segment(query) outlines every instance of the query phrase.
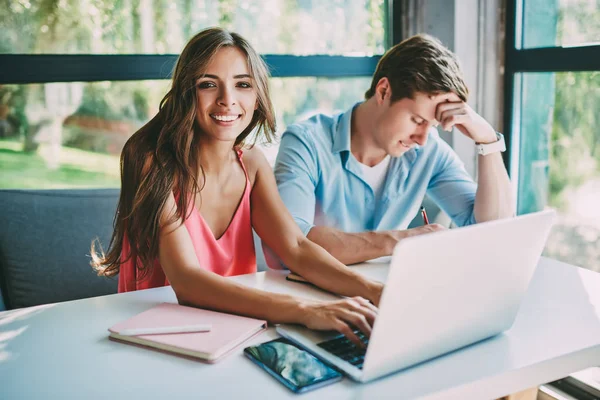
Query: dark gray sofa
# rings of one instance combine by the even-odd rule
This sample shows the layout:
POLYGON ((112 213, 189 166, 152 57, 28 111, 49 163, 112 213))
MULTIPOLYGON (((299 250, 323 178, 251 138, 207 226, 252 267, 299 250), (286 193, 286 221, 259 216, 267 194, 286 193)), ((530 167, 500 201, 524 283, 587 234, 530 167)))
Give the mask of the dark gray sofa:
MULTIPOLYGON (((113 228, 113 222, 120 189, 72 189, 50 190, 6 190, 0 190, 0 311, 17 308, 117 293, 117 278, 98 277, 90 266, 90 245, 93 238, 98 237, 106 251, 113 228)), ((259 237, 255 234, 258 271, 266 270, 266 266, 259 237)))
POLYGON ((0 289, 5 309, 11 309, 117 293, 117 278, 98 277, 90 266, 90 245, 93 238, 98 237, 104 248, 108 246, 113 227, 113 222, 120 189, 69 189, 65 190, 0 190, 0 289))

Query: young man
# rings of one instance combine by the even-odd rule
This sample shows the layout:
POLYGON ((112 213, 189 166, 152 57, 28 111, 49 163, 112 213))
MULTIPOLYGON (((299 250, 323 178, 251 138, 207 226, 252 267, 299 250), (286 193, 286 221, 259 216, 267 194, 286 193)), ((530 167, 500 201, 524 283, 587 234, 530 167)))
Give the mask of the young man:
POLYGON ((334 116, 316 115, 308 120, 291 126, 284 132, 275 166, 275 173, 280 194, 297 223, 309 239, 320 245, 346 265, 391 254, 396 243, 404 238, 443 229, 435 224, 407 230, 407 226, 417 213, 426 193, 459 226, 512 216, 515 208, 508 177, 500 152, 505 149, 502 135, 498 133, 466 103, 468 92, 455 56, 436 39, 426 35, 416 35, 395 46, 384 55, 378 64, 365 100, 343 113, 334 116), (455 153, 439 136, 436 129, 437 124, 449 131, 454 127, 473 140, 478 149, 478 180, 474 182, 455 153))

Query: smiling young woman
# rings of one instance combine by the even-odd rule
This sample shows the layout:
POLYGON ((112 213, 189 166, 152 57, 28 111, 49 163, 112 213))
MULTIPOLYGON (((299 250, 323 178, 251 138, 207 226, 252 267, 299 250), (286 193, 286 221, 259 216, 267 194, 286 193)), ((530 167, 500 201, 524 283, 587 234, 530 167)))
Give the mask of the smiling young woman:
POLYGON ((214 27, 201 32, 190 40, 180 56, 174 71, 172 87, 162 101, 159 113, 129 139, 121 155, 122 188, 111 243, 107 254, 97 254, 92 245, 93 265, 100 274, 110 276, 119 275, 119 292, 171 285, 180 303, 260 318, 275 322, 299 323, 315 329, 336 329, 360 344, 351 327, 357 327, 369 335, 383 286, 351 271, 320 247, 306 239, 288 212, 279 196, 272 170, 261 151, 245 143, 249 133, 256 131, 255 137, 270 139, 275 132, 275 120, 268 87, 268 70, 262 59, 241 36, 214 27), (338 301, 314 303, 289 296, 269 293, 239 285, 223 277, 256 272, 256 262, 252 230, 292 269, 323 289, 351 297, 338 301))

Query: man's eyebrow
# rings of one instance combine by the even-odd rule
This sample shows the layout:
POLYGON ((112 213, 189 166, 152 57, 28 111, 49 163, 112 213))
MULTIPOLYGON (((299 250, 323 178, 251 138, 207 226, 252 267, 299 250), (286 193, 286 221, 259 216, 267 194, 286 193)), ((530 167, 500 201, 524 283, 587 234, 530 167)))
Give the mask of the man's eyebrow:
POLYGON ((426 122, 430 122, 427 119, 421 116, 415 112, 412 112, 414 115, 423 120, 426 122))
MULTIPOLYGON (((217 76, 212 74, 204 74, 199 77, 199 79, 206 78, 214 79, 218 80, 221 79, 217 76)), ((234 76, 234 79, 241 79, 248 78, 252 79, 252 76, 248 74, 239 74, 234 76)))
POLYGON ((431 123, 434 125, 432 126, 436 126, 440 123, 434 117, 434 119, 430 121, 422 117, 418 114, 414 112, 412 112, 413 114, 414 115, 423 120, 424 122, 431 123))

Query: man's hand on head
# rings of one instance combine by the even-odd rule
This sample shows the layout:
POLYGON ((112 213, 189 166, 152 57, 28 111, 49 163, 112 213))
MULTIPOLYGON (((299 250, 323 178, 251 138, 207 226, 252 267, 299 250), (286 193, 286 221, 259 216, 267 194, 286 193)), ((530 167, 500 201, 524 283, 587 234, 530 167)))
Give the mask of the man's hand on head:
POLYGON ((450 131, 454 126, 463 134, 472 139, 477 143, 491 143, 497 141, 496 133, 490 124, 467 104, 461 100, 454 92, 446 101, 439 104, 436 109, 436 119, 444 130, 450 131))

